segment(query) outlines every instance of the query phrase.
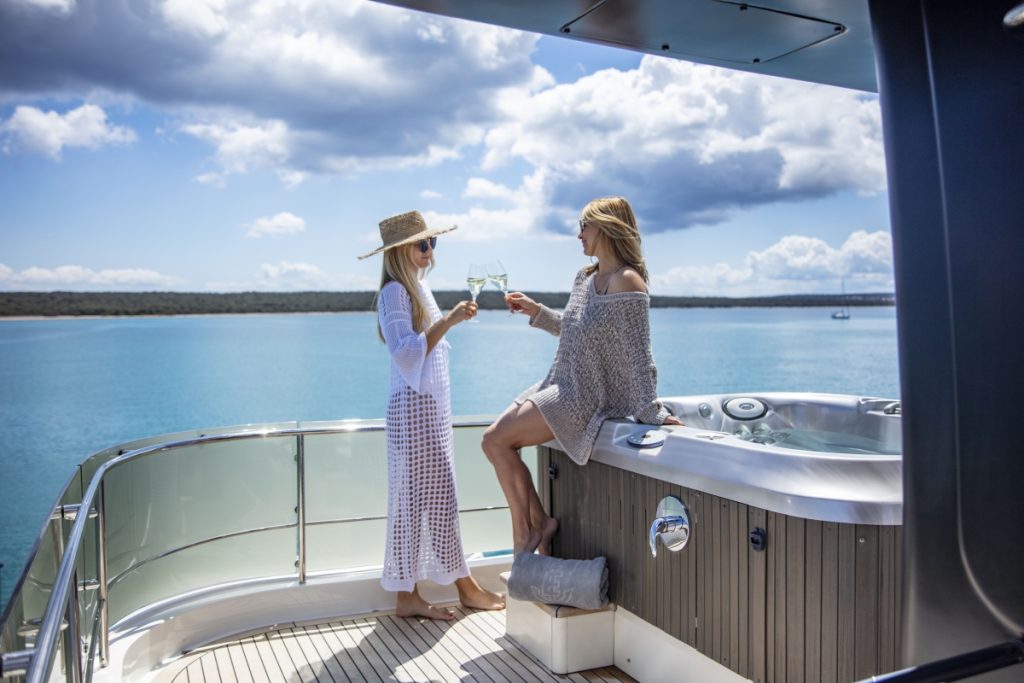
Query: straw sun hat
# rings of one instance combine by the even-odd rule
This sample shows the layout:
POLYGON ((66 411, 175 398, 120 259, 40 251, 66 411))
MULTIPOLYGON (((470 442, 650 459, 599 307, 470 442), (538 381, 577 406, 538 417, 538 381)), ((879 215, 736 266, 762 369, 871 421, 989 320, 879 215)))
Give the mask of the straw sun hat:
POLYGON ((428 228, 425 220, 418 210, 383 219, 379 224, 383 245, 370 253, 357 257, 360 259, 364 259, 391 248, 415 243, 419 241, 455 230, 458 226, 453 226, 449 228, 428 228))

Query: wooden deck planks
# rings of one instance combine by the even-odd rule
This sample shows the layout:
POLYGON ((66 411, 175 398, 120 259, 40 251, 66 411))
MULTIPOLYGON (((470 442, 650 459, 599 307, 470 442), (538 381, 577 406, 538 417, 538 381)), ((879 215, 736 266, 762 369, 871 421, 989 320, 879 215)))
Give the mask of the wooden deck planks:
POLYGON ((505 612, 473 612, 455 606, 456 619, 452 622, 405 619, 386 614, 318 624, 294 625, 202 649, 182 658, 157 679, 174 683, 352 683, 366 681, 396 681, 414 683, 429 681, 463 681, 483 683, 556 683, 567 680, 576 683, 636 683, 628 675, 613 667, 565 675, 555 675, 505 636, 505 612))

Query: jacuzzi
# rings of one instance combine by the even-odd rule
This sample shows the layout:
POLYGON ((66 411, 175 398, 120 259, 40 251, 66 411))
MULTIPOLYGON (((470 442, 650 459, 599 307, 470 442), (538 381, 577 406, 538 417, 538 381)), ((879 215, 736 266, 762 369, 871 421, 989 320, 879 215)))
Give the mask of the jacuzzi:
POLYGON ((898 400, 817 393, 750 393, 662 398, 663 403, 685 423, 682 427, 664 426, 659 428, 626 421, 608 421, 601 430, 591 458, 595 461, 775 512, 819 521, 893 525, 901 524, 901 428, 898 400))
POLYGON ((901 438, 899 403, 891 399, 811 393, 746 393, 663 398, 663 402, 684 422, 684 426, 650 426, 627 420, 605 421, 588 463, 579 467, 553 442, 538 448, 541 501, 560 524, 551 546, 557 557, 580 559, 606 556, 609 569, 609 597, 615 604, 614 663, 638 680, 763 681, 812 680, 852 681, 898 668, 903 604, 901 438))

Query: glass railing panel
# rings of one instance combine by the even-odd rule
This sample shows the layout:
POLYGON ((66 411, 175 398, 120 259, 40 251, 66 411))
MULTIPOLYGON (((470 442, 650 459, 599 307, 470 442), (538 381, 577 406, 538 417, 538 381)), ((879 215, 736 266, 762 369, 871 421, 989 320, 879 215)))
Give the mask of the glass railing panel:
POLYGON ((305 476, 307 572, 333 571, 370 566, 380 566, 383 558, 385 519, 387 514, 387 477, 386 438, 383 430, 306 435, 304 445, 305 476), (354 518, 376 518, 364 521, 341 523, 336 521, 354 518))
POLYGON ((505 506, 506 502, 494 472, 494 468, 487 459, 480 447, 481 440, 486 427, 460 427, 455 429, 456 483, 459 501, 459 506, 461 510, 495 506, 505 506))
POLYGON ((387 471, 385 431, 361 431, 332 434, 306 435, 304 449, 305 459, 306 521, 310 523, 357 517, 387 516, 387 471))
MULTIPOLYGON (((37 543, 23 577, 18 575, 19 584, 11 594, 4 606, 4 619, 0 636, 0 651, 11 652, 25 649, 35 643, 35 635, 53 590, 53 584, 57 574, 63 550, 66 546, 73 522, 50 519, 44 521, 37 543)), ((61 495, 55 503, 55 510, 63 505, 77 504, 81 500, 82 490, 81 471, 77 470, 69 479, 61 495)))
POLYGON ((105 498, 108 578, 112 584, 110 595, 111 613, 124 614, 153 599, 210 585, 225 578, 225 569, 219 560, 224 544, 187 554, 200 559, 194 567, 179 567, 180 560, 155 563, 130 581, 119 581, 119 577, 141 564, 180 549, 239 532, 293 525, 285 535, 291 539, 282 546, 278 534, 257 534, 246 541, 252 544, 253 562, 240 563, 238 559, 249 555, 234 555, 234 580, 281 574, 281 565, 294 572, 296 535, 297 473, 295 458, 297 437, 287 436, 216 442, 155 453, 113 467, 105 478, 105 498), (210 569, 205 568, 202 552, 212 552, 210 569), (259 539, 266 539, 267 547, 261 548, 259 539), (168 590, 159 590, 160 583, 165 583, 168 590))
POLYGON ((27 642, 34 642, 35 637, 34 632, 38 627, 51 596, 60 561, 60 549, 63 541, 58 535, 62 533, 61 523, 56 521, 48 523, 37 547, 35 555, 18 593, 12 596, 10 624, 17 631, 30 633, 26 639, 17 638, 18 646, 14 649, 20 649, 27 642))
POLYGON ((67 668, 67 659, 64 646, 65 638, 61 634, 58 638, 59 646, 56 648, 56 652, 48 675, 45 680, 49 683, 59 683, 74 680, 67 668))
POLYGON ((95 627, 100 615, 99 609, 100 599, 98 566, 99 558, 99 542, 98 538, 99 520, 96 516, 88 520, 77 557, 77 578, 80 588, 77 595, 79 610, 79 627, 84 646, 83 653, 83 662, 88 662, 92 656, 98 656, 98 640, 95 627))
POLYGON ((356 522, 320 524, 307 527, 307 569, 309 573, 346 570, 361 568, 379 567, 383 565, 386 522, 384 518, 356 522))
POLYGON ((295 429, 298 422, 274 422, 190 430, 146 437, 123 443, 103 450, 89 456, 81 465, 84 481, 89 482, 99 467, 108 461, 124 453, 154 445, 199 438, 205 436, 253 432, 263 432, 276 429, 295 429))
POLYGON ((182 596, 204 589, 244 580, 295 575, 295 555, 296 533, 293 527, 232 536, 190 547, 142 564, 119 576, 110 588, 110 618, 112 627, 121 619, 136 610, 168 598, 182 596))
POLYGON ((506 508, 489 510, 481 510, 470 512, 463 512, 460 516, 461 533, 464 551, 468 555, 487 553, 491 554, 506 550, 510 552, 512 547, 512 533, 510 513, 506 508))
MULTIPOLYGON (((305 436, 306 514, 307 526, 307 571, 312 573, 368 566, 379 566, 383 563, 385 522, 381 519, 340 524, 336 520, 356 518, 385 518, 387 514, 387 472, 386 433, 381 430, 305 436)), ((480 442, 485 426, 455 428, 456 478, 460 510, 507 506, 491 465, 480 450, 480 442)), ((462 521, 472 529, 472 534, 463 533, 464 552, 471 554, 503 549, 512 546, 508 510, 502 509, 499 514, 462 513, 462 521)))

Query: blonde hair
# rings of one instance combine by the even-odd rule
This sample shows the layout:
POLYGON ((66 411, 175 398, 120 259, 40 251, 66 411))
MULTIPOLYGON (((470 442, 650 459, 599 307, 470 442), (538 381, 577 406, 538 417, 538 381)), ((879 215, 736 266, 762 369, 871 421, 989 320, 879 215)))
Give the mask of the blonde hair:
MULTIPOLYGON (((647 284, 650 280, 641 249, 641 239, 635 216, 628 201, 622 197, 606 197, 592 200, 583 210, 581 218, 584 222, 596 225, 602 237, 608 241, 617 259, 637 272, 647 284)), ((597 270, 598 264, 592 264, 586 268, 586 274, 591 274, 597 270)))
MULTIPOLYGON (((413 263, 410 250, 418 247, 417 243, 411 245, 401 245, 386 250, 383 255, 382 273, 380 286, 373 302, 373 309, 377 309, 379 301, 379 294, 385 285, 393 281, 397 282, 405 288, 411 299, 411 313, 412 325, 415 332, 420 333, 427 329, 430 324, 430 316, 419 294, 420 289, 418 285, 419 278, 434 267, 434 257, 431 251, 430 265, 422 271, 413 263)), ((377 332, 381 342, 385 341, 378 316, 377 332)))

